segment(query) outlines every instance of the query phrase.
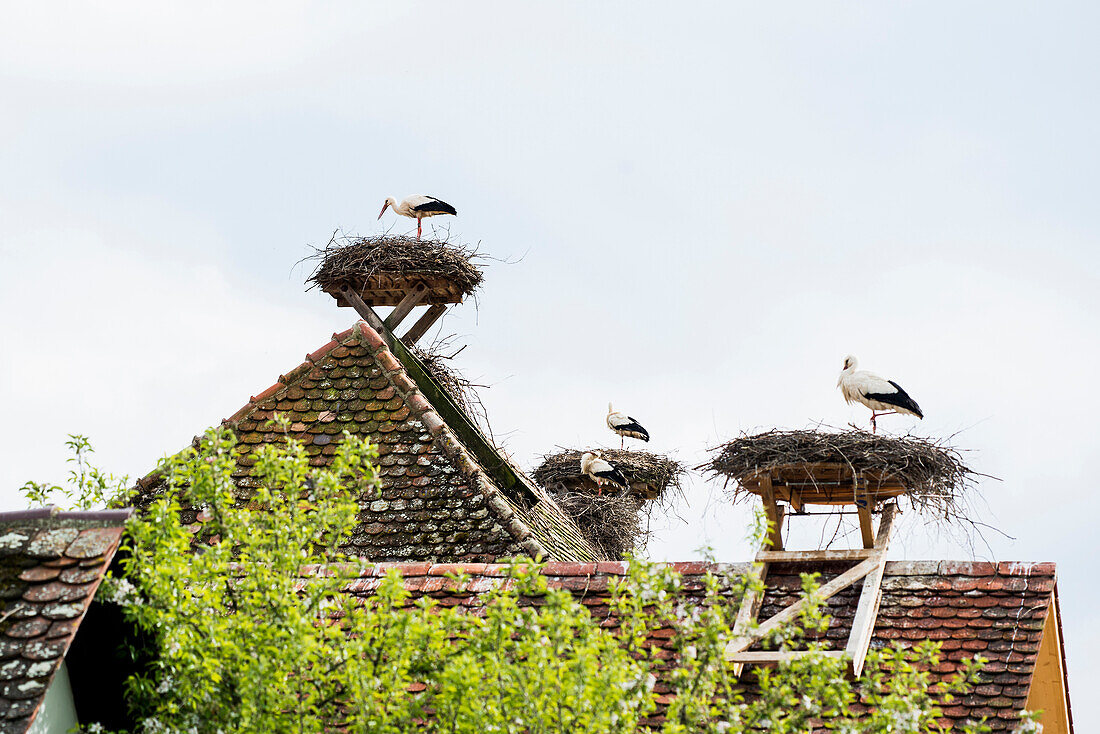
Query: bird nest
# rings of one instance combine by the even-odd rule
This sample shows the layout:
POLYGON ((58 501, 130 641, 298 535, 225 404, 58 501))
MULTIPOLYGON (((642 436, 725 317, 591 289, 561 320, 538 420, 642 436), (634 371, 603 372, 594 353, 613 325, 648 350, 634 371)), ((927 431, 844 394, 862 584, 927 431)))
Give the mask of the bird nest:
POLYGON ((443 354, 452 346, 452 337, 444 337, 433 342, 425 347, 415 346, 411 348, 429 374, 445 393, 472 419, 487 430, 489 429, 487 412, 477 389, 486 385, 475 385, 449 362, 466 347, 461 348, 449 355, 443 354))
POLYGON ((457 303, 477 289, 483 280, 483 273, 473 262, 476 252, 458 244, 434 240, 421 240, 408 236, 387 234, 368 237, 333 237, 326 246, 317 249, 306 259, 318 261, 316 267, 307 279, 308 283, 338 297, 344 289, 355 290, 370 305, 396 305, 408 290, 420 283, 427 285, 430 291, 422 303, 457 303))
POLYGON ((648 520, 654 504, 651 500, 664 501, 673 490, 679 491, 686 467, 669 457, 645 452, 604 449, 600 451, 602 457, 620 470, 630 483, 630 492, 623 492, 613 485, 605 485, 601 494, 591 479, 580 472, 580 460, 583 450, 568 450, 544 456, 542 464, 531 473, 532 478, 550 494, 563 511, 576 521, 586 539, 600 550, 605 558, 622 559, 626 554, 642 549, 648 537, 648 520))
MULTIPOLYGON (((680 483, 686 469, 683 465, 667 456, 639 451, 600 449, 600 456, 619 469, 630 483, 631 494, 643 500, 661 499, 670 489, 680 489, 680 483)), ((580 471, 580 459, 585 450, 570 449, 557 453, 545 455, 542 464, 532 473, 532 477, 542 486, 548 488, 556 484, 565 484, 577 489, 586 488, 596 494, 596 485, 580 471)))
POLYGON ((723 478, 727 488, 733 483, 732 498, 737 501, 762 492, 765 476, 776 496, 798 507, 804 504, 836 504, 857 503, 862 499, 878 500, 904 495, 919 513, 939 519, 965 519, 963 497, 980 475, 964 464, 959 450, 943 441, 914 436, 890 437, 859 430, 833 431, 809 430, 773 430, 761 434, 741 436, 713 449, 713 458, 696 469, 723 478))

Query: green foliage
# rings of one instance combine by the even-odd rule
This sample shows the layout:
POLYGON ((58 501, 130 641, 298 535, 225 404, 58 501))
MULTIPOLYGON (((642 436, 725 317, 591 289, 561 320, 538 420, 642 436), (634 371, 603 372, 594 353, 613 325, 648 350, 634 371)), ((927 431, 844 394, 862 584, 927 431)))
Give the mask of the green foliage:
MULTIPOLYGON (((302 446, 294 440, 258 448, 253 472, 260 484, 249 497, 240 497, 231 473, 237 468, 234 437, 225 430, 210 430, 194 448, 160 462, 168 492, 129 523, 122 578, 107 584, 102 598, 116 601, 153 642, 152 663, 130 681, 130 702, 145 732, 316 732, 331 730, 393 734, 417 730, 477 734, 484 732, 633 732, 663 706, 662 732, 802 734, 822 727, 847 734, 938 731, 939 705, 971 689, 982 661, 970 661, 951 679, 937 683, 927 672, 941 661, 938 643, 870 651, 861 678, 848 680, 846 660, 810 653, 755 672, 750 696, 723 657, 741 596, 763 586, 758 575, 707 574, 700 589, 684 589, 684 579, 668 566, 633 560, 626 575, 609 582, 611 616, 598 620, 568 591, 549 588, 538 563, 516 559, 501 582, 482 592, 477 614, 422 598, 414 604, 397 573, 391 569, 371 595, 354 596, 346 590, 363 568, 338 550, 356 524, 359 500, 374 496, 378 488, 373 447, 346 433, 329 468, 313 468, 302 446), (179 520, 183 503, 200 510, 201 527, 184 527, 179 520)), ((806 605, 797 620, 768 634, 763 644, 775 650, 824 650, 820 634, 829 624, 812 575, 802 578, 806 605)), ((75 438, 74 495, 104 498, 111 482, 86 466, 87 441, 75 438)), ((457 575, 447 580, 459 590, 480 581, 457 575)))
POLYGON ((128 480, 125 476, 116 477, 89 464, 88 456, 95 451, 88 438, 79 434, 70 434, 65 444, 72 454, 65 462, 76 465, 70 470, 68 486, 54 485, 42 482, 28 481, 21 488, 22 493, 32 505, 44 506, 58 502, 59 495, 67 499, 66 506, 73 509, 86 510, 107 505, 124 494, 128 480))

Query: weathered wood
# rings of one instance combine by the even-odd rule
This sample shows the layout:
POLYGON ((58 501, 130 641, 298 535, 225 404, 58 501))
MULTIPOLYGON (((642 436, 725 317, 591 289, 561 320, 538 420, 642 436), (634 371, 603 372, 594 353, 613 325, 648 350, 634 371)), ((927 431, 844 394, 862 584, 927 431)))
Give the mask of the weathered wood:
POLYGON ((387 317, 384 322, 385 327, 392 333, 400 323, 405 319, 415 306, 429 294, 429 288, 423 283, 417 283, 404 297, 387 317))
MULTIPOLYGON (((351 287, 365 303, 374 307, 381 306, 397 306, 410 290, 418 284, 424 284, 429 290, 422 302, 426 304, 457 304, 464 300, 465 294, 459 286, 446 277, 421 274, 412 274, 407 276, 376 274, 356 283, 351 287)), ((324 289, 337 300, 338 306, 345 307, 353 304, 346 297, 343 288, 324 289)))
POLYGON ((764 475, 761 479, 761 494, 764 510, 769 523, 768 542, 772 550, 783 550, 782 531, 782 521, 783 517, 780 509, 776 502, 770 475, 764 475))
POLYGON ((405 334, 401 339, 406 345, 411 346, 415 344, 431 327, 442 315, 446 310, 446 306, 441 304, 437 304, 430 307, 414 324, 405 334))
MULTIPOLYGON (((791 620, 801 612, 805 605, 805 599, 800 599, 761 624, 750 634, 734 638, 727 645, 725 651, 726 659, 729 660, 731 655, 743 651, 776 628, 791 620)), ((816 597, 823 601, 868 575, 880 562, 884 551, 878 551, 876 554, 862 561, 855 566, 820 587, 816 597)))
POLYGON ((756 556, 756 562, 817 562, 840 561, 856 561, 865 559, 875 554, 877 550, 873 549, 847 549, 804 551, 774 551, 762 550, 756 556))
POLYGON ((349 288, 345 288, 342 292, 343 295, 351 305, 364 320, 384 338, 387 332, 382 321, 369 305, 367 305, 355 291, 349 288))
POLYGON ((850 657, 850 672, 855 676, 860 676, 873 632, 881 597, 881 584, 884 573, 888 546, 896 506, 892 503, 883 508, 876 537, 874 542, 875 552, 879 553, 879 563, 865 578, 845 651, 850 657))
POLYGON ((874 547, 874 532, 872 516, 872 500, 866 500, 866 506, 858 507, 857 514, 858 514, 861 537, 865 549, 870 549, 874 547))
MULTIPOLYGON (((764 589, 749 588, 744 595, 734 625, 733 632, 735 636, 744 636, 747 632, 749 626, 758 613, 764 594, 764 589)), ((759 564, 759 577, 762 584, 766 581, 769 564, 765 562, 759 564)), ((744 662, 734 661, 732 673, 735 677, 739 677, 743 670, 744 662)), ((757 556, 758 562, 761 556, 769 551, 762 551, 757 556)))
POLYGON ((812 655, 816 655, 828 658, 841 658, 845 655, 845 651, 836 651, 832 650, 822 651, 798 650, 800 651, 748 651, 727 655, 727 660, 743 666, 747 663, 762 665, 774 664, 812 655))

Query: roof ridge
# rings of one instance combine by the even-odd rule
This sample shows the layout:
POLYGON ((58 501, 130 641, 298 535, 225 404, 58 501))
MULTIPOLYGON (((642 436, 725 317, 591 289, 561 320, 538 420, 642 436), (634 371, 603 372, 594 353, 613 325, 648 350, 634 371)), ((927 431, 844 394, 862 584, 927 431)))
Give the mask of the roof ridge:
POLYGON ((485 498, 487 507, 501 525, 532 558, 549 557, 549 553, 530 528, 512 509, 500 490, 435 409, 411 377, 402 363, 390 349, 383 337, 364 320, 358 320, 349 332, 366 346, 388 380, 409 410, 426 428, 444 455, 453 462, 459 472, 468 478, 485 498))
POLYGON ((18 523, 46 519, 100 521, 116 521, 123 524, 133 513, 131 508, 120 509, 82 510, 62 510, 59 506, 51 505, 46 507, 12 511, 0 512, 0 524, 18 523))

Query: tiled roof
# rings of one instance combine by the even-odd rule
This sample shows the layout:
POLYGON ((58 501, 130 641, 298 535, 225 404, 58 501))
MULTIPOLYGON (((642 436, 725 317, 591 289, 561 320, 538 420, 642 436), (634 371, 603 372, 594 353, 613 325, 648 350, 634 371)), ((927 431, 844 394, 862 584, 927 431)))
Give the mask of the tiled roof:
MULTIPOLYGON (((953 724, 986 717, 993 731, 1010 731, 1027 698, 1050 600, 1055 588, 1055 567, 1049 563, 977 563, 935 561, 887 563, 882 586, 882 596, 871 647, 882 647, 898 641, 909 645, 928 638, 942 643, 944 661, 931 672, 945 678, 957 670, 961 660, 980 654, 987 659, 982 682, 970 694, 944 706, 945 717, 953 724)), ((434 597, 447 606, 479 607, 479 595, 505 581, 507 566, 407 563, 382 565, 367 570, 347 590, 357 596, 371 595, 388 568, 396 568, 404 577, 411 604, 423 596, 434 597), (472 577, 466 585, 458 586, 445 575, 460 568, 472 577)), ((549 563, 543 571, 551 587, 573 591, 603 627, 618 627, 609 609, 608 580, 625 572, 626 564, 618 562, 594 563, 549 563)), ((820 572, 822 583, 839 573, 835 564, 809 563, 772 565, 759 619, 767 618, 797 598, 801 585, 800 572, 820 572)), ((842 649, 849 633, 859 594, 859 584, 827 600, 828 612, 834 619, 826 637, 835 642, 834 649, 842 649)), ((749 564, 711 564, 691 562, 669 564, 683 575, 682 595, 687 598, 701 598, 705 573, 748 572, 749 564)), ((660 630, 650 642, 670 650, 670 630, 660 630)), ((667 704, 669 688, 658 682, 661 703, 667 704)), ((648 723, 659 724, 659 715, 648 723)))
POLYGON ((31 724, 53 677, 65 655, 119 544, 128 510, 93 512, 61 512, 45 509, 0 514, 0 733, 7 734, 26 731, 31 724))
MULTIPOLYGON (((595 560, 599 557, 570 518, 498 450, 434 380, 419 360, 398 341, 387 341, 362 320, 351 329, 333 335, 332 340, 251 400, 225 422, 239 437, 238 485, 244 498, 257 481, 249 475, 257 446, 282 440, 267 424, 276 412, 290 419, 292 435, 305 442, 313 466, 328 466, 345 429, 378 444, 382 496, 360 498, 360 521, 346 550, 376 561, 427 560, 485 562, 521 554, 558 560, 595 560)), ((155 473, 138 482, 141 503, 148 501, 163 487, 155 473)), ((196 512, 184 512, 184 523, 196 523, 196 512)))

